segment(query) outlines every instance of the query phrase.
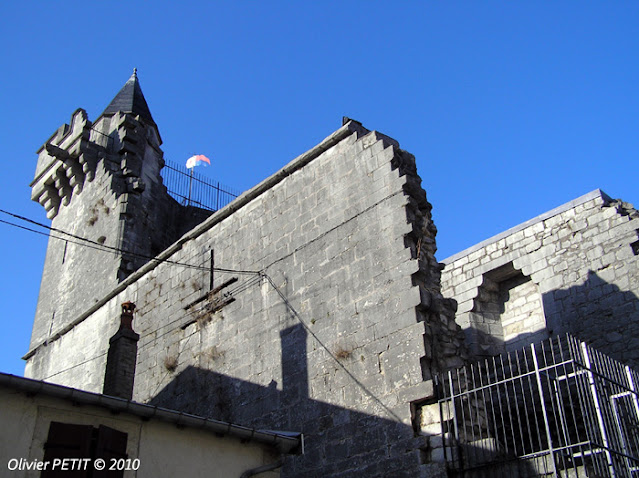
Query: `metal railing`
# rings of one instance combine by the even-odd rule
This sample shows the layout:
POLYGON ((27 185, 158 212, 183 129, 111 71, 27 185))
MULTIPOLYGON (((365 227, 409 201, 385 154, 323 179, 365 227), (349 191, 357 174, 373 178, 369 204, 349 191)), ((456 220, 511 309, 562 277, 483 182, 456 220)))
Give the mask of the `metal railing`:
POLYGON ((170 161, 165 161, 165 165, 161 172, 164 182, 169 194, 182 205, 190 205, 213 211, 221 209, 240 195, 241 191, 223 185, 219 182, 211 180, 202 175, 170 161))
POLYGON ((574 477, 639 477, 639 401, 637 393, 639 378, 637 372, 610 358, 571 336, 558 337, 449 372, 438 379, 439 401, 445 454, 451 473, 472 477, 486 476, 523 477, 541 476, 574 477))
MULTIPOLYGON (((179 164, 165 159, 165 165, 161 170, 161 176, 169 194, 182 205, 191 205, 208 210, 215 211, 221 209, 240 195, 242 191, 223 185, 219 181, 214 181, 179 164)), ((90 132, 91 141, 107 149, 113 149, 114 137, 92 128, 90 132)))

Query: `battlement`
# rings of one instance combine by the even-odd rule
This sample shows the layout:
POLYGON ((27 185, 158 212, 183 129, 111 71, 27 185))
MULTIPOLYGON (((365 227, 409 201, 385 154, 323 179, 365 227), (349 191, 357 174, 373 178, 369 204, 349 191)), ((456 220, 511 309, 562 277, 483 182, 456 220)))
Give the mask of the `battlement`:
POLYGON ((49 240, 32 337, 32 345, 46 341, 73 322, 76 316, 87 309, 111 289, 154 257, 185 232, 209 216, 211 212, 179 204, 168 192, 161 175, 164 162, 160 136, 134 74, 104 112, 93 124, 84 110, 78 109, 72 114, 70 122, 60 127, 39 150, 31 197, 44 207, 55 231, 49 240))
POLYGON ((31 198, 42 205, 47 212, 47 217, 52 220, 57 214, 61 205, 68 205, 72 195, 81 193, 85 181, 93 180, 95 173, 95 165, 93 155, 89 153, 91 124, 84 110, 79 109, 71 116, 70 126, 64 123, 38 151, 38 160, 36 168, 35 178, 31 184, 32 190, 31 198))

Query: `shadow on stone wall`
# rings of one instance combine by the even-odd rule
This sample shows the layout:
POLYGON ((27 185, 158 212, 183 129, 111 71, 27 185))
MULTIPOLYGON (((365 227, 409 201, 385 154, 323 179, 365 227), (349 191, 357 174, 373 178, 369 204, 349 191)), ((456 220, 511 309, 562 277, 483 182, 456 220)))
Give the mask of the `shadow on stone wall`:
POLYGON ((603 279, 594 271, 589 271, 586 281, 581 285, 563 289, 558 289, 542 294, 548 329, 552 336, 569 333, 591 345, 603 353, 636 369, 639 369, 639 299, 633 292, 620 289, 617 285, 609 283, 603 279))
POLYGON ((305 454, 286 458, 282 476, 297 477, 358 476, 367 477, 404 476, 409 477, 418 476, 420 447, 426 449, 428 444, 428 437, 416 437, 411 427, 398 422, 358 412, 300 396, 299 389, 280 389, 275 381, 266 387, 230 377, 211 371, 189 366, 184 370, 152 400, 150 404, 225 421, 258 429, 302 432, 305 436, 305 454))
POLYGON ((198 367, 188 366, 151 400, 150 404, 259 429, 301 432, 305 435, 305 455, 287 457, 281 476, 296 477, 355 477, 418 476, 422 460, 428 463, 429 439, 425 436, 417 436, 412 427, 397 421, 336 406, 309 398, 309 392, 306 350, 307 334, 303 326, 299 324, 281 331, 283 381, 280 385, 274 380, 267 386, 263 386, 198 367))
POLYGON ((568 333, 591 345, 603 353, 634 368, 639 370, 639 298, 632 291, 620 289, 617 285, 609 283, 603 279, 595 271, 589 271, 587 279, 583 284, 563 289, 556 289, 542 294, 543 309, 546 320, 546 328, 539 330, 521 333, 505 341, 501 338, 491 334, 487 328, 472 326, 466 333, 467 337, 472 337, 477 344, 486 344, 483 350, 474 350, 474 358, 478 360, 521 348, 532 343, 537 343, 554 336, 561 336, 568 333))
MULTIPOLYGON (((410 426, 393 419, 360 412, 312 399, 309 394, 306 348, 307 332, 300 324, 281 331, 283 380, 280 385, 274 380, 267 386, 263 386, 198 367, 188 366, 151 400, 150 404, 259 429, 301 432, 305 435, 305 455, 287 457, 282 472, 282 477, 393 477, 446 476, 440 437, 426 435, 416 429, 418 425, 410 426)), ((503 476, 534 476, 527 462, 511 462, 507 465, 492 465, 493 472, 505 470, 503 476), (513 469, 519 469, 518 475, 512 475, 513 469)), ((463 455, 473 454, 474 444, 467 444, 463 455)))

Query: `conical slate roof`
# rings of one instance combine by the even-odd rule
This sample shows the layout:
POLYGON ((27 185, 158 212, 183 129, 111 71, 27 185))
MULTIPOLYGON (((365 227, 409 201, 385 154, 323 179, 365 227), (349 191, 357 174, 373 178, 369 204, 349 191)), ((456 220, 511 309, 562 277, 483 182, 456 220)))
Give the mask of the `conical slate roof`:
POLYGON ((141 89, 137 76, 137 69, 134 69, 133 73, 126 83, 106 108, 102 114, 111 114, 119 111, 125 113, 130 113, 138 115, 143 119, 155 125, 148 106, 141 89))

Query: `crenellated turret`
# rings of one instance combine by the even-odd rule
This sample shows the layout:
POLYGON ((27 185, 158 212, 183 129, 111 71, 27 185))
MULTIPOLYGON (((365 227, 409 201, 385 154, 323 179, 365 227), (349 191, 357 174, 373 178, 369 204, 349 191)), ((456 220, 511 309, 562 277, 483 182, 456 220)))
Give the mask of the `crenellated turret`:
POLYGON ((32 199, 43 206, 55 229, 69 234, 57 233, 49 241, 32 337, 32 346, 42 342, 71 323, 134 271, 160 252, 194 224, 183 221, 183 217, 203 219, 208 215, 189 207, 189 214, 168 194, 160 173, 164 163, 160 136, 134 70, 132 75, 96 121, 92 123, 83 109, 73 112, 70 123, 59 128, 39 150, 35 178, 32 183, 32 199))
POLYGON ((78 109, 72 115, 70 125, 62 125, 38 151, 38 159, 35 178, 31 184, 32 190, 32 200, 39 202, 46 209, 48 219, 53 219, 58 213, 60 205, 68 205, 73 195, 81 192, 86 180, 92 180, 94 176, 95 161, 90 160, 94 153, 91 149, 91 124, 84 110, 78 109))

